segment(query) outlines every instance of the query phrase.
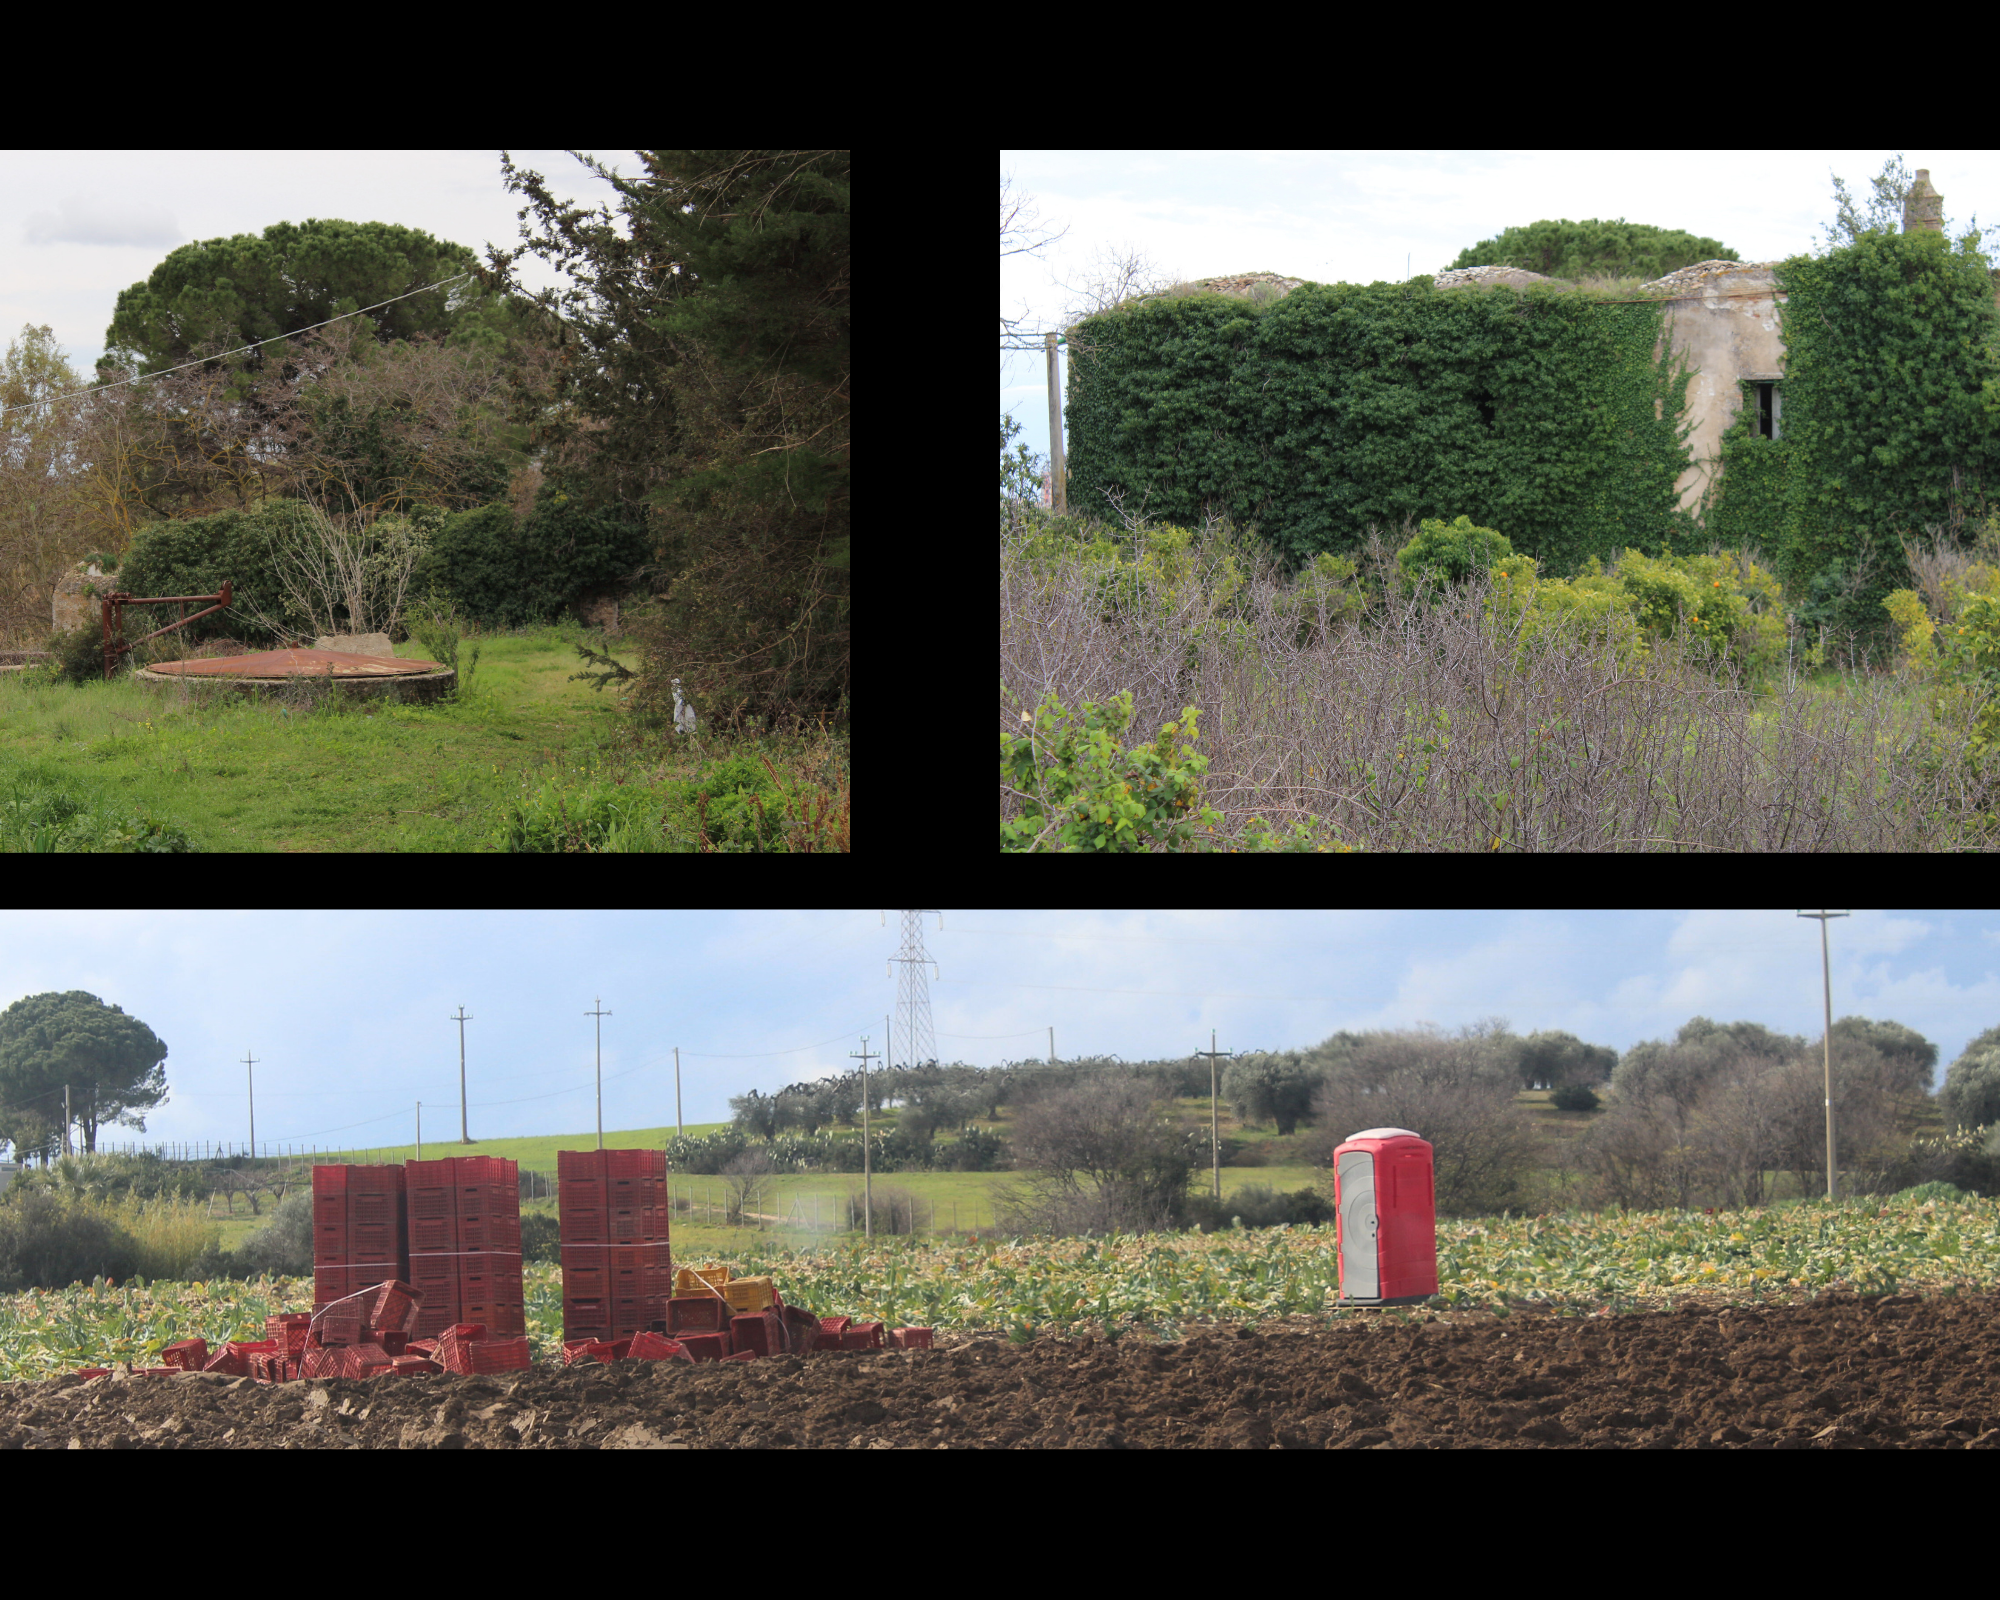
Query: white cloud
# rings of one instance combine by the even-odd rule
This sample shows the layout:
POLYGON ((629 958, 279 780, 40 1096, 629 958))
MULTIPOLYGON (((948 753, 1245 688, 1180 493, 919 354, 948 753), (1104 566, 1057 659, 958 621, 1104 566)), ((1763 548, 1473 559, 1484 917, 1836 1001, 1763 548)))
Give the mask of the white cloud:
POLYGON ((153 202, 63 198, 56 212, 38 211, 27 216, 23 232, 24 242, 32 245, 75 244, 102 246, 175 246, 185 238, 170 210, 153 202))

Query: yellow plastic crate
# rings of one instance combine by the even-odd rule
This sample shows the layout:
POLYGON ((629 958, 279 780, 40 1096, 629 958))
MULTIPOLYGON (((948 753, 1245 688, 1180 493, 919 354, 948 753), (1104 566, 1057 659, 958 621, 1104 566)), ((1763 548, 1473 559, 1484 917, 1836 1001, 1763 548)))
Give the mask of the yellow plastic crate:
POLYGON ((720 1286, 723 1295, 733 1311, 739 1314, 759 1312, 769 1309, 773 1302, 774 1282, 767 1276, 737 1279, 720 1286))
POLYGON ((677 1294, 683 1296, 705 1294, 713 1288, 721 1288, 730 1281, 730 1270, 725 1266, 708 1266, 694 1269, 682 1268, 677 1275, 677 1294))

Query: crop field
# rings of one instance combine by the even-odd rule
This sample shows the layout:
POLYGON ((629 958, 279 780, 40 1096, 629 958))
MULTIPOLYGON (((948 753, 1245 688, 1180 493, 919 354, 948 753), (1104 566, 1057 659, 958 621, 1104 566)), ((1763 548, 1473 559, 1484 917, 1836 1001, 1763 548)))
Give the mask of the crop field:
MULTIPOLYGON (((1532 1308, 1580 1316, 1706 1305, 1792 1301, 1830 1289, 1870 1294, 2000 1288, 2000 1201, 1801 1204, 1763 1212, 1514 1218, 1440 1223, 1440 1311, 1510 1314, 1532 1308)), ((1372 1319, 1382 1313, 1337 1309, 1338 1271, 1334 1229, 1328 1227, 1068 1240, 857 1240, 798 1249, 746 1232, 726 1259, 739 1274, 770 1272, 790 1299, 822 1314, 1031 1340, 1042 1333, 1180 1337, 1203 1323, 1372 1319)), ((199 1335, 214 1344, 261 1329, 269 1312, 310 1308, 310 1280, 272 1280, 249 1283, 100 1285, 0 1297, 0 1380, 37 1377, 120 1360, 146 1365, 164 1344, 199 1335)), ((560 1276, 552 1265, 526 1266, 529 1332, 540 1360, 560 1359, 560 1276)), ((690 1239, 675 1251, 677 1263, 715 1258, 690 1239)))
POLYGON ((554 1267, 527 1268, 528 1322, 537 1366, 531 1373, 262 1385, 216 1375, 78 1380, 75 1366, 147 1361, 173 1339, 253 1334, 269 1311, 309 1304, 308 1283, 100 1285, 0 1298, 0 1448, 800 1448, 2000 1448, 2000 1202, 1805 1204, 1756 1213, 1507 1218, 1441 1225, 1441 1296, 1426 1308, 1337 1310, 1334 1237, 1329 1229, 1059 1241, 861 1241, 798 1251, 758 1236, 729 1260, 739 1272, 772 1271, 790 1299, 817 1312, 937 1328, 937 1349, 786 1356, 742 1365, 636 1361, 560 1368, 560 1284, 554 1267))

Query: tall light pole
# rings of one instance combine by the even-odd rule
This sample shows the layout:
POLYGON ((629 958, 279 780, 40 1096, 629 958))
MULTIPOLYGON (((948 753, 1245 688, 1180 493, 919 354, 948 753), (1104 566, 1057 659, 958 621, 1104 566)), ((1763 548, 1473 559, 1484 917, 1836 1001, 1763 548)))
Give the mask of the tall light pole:
POLYGON ((871 1057, 867 1049, 868 1037, 864 1036, 864 1048, 858 1058, 862 1060, 863 1090, 863 1102, 862 1106, 864 1137, 864 1221, 866 1237, 872 1240, 872 1157, 870 1152, 868 1074, 868 1062, 871 1057))
POLYGON ((250 1143, 251 1160, 255 1161, 254 1106, 254 1059, 246 1051, 246 1069, 248 1076, 250 1143))
POLYGON ((460 1012, 455 1020, 459 1023, 461 1035, 461 1143, 468 1145, 472 1143, 469 1136, 466 1112, 466 1090, 465 1065, 464 1024, 471 1019, 466 1016, 461 1005, 460 1012))
POLYGON ((1196 1052, 1195 1055, 1206 1055, 1211 1061, 1212 1094, 1211 1099, 1213 1190, 1215 1199, 1220 1199, 1219 1162, 1219 1094, 1215 1062, 1219 1056, 1233 1056, 1233 1052, 1220 1052, 1215 1049, 1216 1037, 1212 1030, 1211 1052, 1196 1052))
POLYGON ((1825 1106, 1826 1128, 1827 1199, 1837 1199, 1837 1179, 1835 1141, 1835 1123, 1831 1089, 1831 1039, 1830 956, 1827 923, 1831 919, 1848 917, 1850 912, 1835 913, 1823 910, 1818 912, 1798 912, 1799 918, 1820 920, 1822 925, 1823 967, 1825 998, 1825 1106))
POLYGON ((601 1016, 612 1014, 601 1010, 601 996, 594 1002, 599 1009, 589 1015, 597 1017, 597 1147, 601 1152, 603 1145, 601 1094, 601 1016))

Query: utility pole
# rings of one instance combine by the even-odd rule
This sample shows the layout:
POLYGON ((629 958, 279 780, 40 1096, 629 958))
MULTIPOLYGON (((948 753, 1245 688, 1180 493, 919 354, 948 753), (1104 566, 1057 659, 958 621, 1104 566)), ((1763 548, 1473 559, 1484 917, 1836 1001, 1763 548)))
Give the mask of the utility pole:
POLYGON ((65 1099, 65 1120, 63 1134, 63 1153, 66 1158, 72 1153, 71 1132, 71 1103, 70 1088, 66 1081, 64 1089, 65 1099))
POLYGON ((421 1100, 416 1105, 416 1159, 421 1161, 422 1157, 421 1132, 421 1100))
POLYGON ((1824 910, 1814 913, 1800 911, 1797 916, 1804 919, 1820 920, 1822 925, 1823 971, 1825 990, 1825 1094, 1827 1182, 1827 1199, 1837 1199, 1837 1181, 1835 1139, 1835 1122, 1831 1089, 1831 1039, 1830 956, 1827 924, 1830 919, 1849 917, 1850 912, 1835 913, 1824 910))
POLYGON ((682 1117, 681 1081, 679 1055, 679 1049, 675 1046, 676 1107, 677 1119, 677 1135, 684 1137, 684 1125, 682 1117))
POLYGON ((1220 1200, 1219 1161, 1219 1115, 1216 1059, 1220 1056, 1233 1056, 1233 1052, 1220 1052, 1215 1049, 1215 1034, 1212 1030, 1211 1052, 1196 1052, 1196 1056, 1205 1055, 1211 1060, 1212 1095, 1211 1100, 1213 1191, 1216 1199, 1220 1200))
POLYGON ((603 1145, 601 1091, 601 1017, 612 1013, 603 1011, 601 1007, 601 996, 595 1002, 599 1010, 589 1014, 597 1018, 597 1122, 598 1140, 597 1147, 601 1152, 603 1145))
MULTIPOLYGON (((872 1159, 869 1142, 869 1098, 867 1077, 870 1054, 867 1049, 868 1038, 864 1035, 864 1051, 858 1054, 863 1063, 863 1103, 862 1107, 864 1132, 864 1216, 866 1237, 872 1240, 872 1159)), ((852 1052, 849 1058, 855 1058, 852 1052)))
POLYGON ((459 1024, 461 1036, 461 1143, 468 1145, 472 1143, 469 1137, 466 1110, 466 1091, 464 1026, 467 1021, 474 1020, 465 1016, 462 1004, 456 1020, 459 1024))
POLYGON ((1051 447, 1050 465, 1052 510, 1057 517, 1066 514, 1066 466, 1063 433, 1063 415, 1058 353, 1059 334, 1050 331, 1046 336, 1051 447))
POLYGON ((256 1144, 254 1126, 254 1058, 246 1051, 246 1070, 248 1079, 250 1142, 251 1160, 255 1160, 256 1144))

